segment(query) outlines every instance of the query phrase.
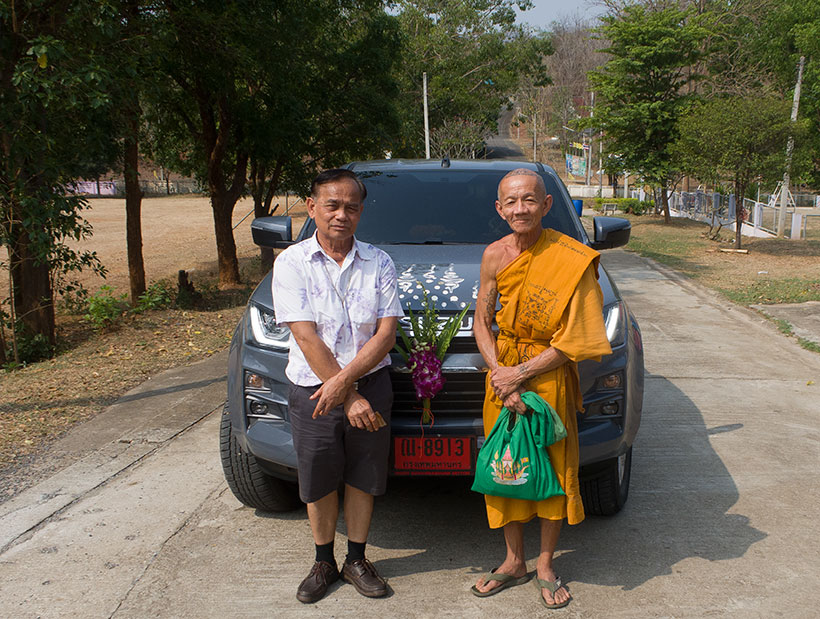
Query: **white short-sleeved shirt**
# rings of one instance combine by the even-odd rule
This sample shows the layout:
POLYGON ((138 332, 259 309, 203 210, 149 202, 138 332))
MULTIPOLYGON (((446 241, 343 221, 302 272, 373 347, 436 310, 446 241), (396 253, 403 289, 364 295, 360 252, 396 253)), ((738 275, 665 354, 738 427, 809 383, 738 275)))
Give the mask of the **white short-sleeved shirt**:
MULTIPOLYGON (((354 239, 353 247, 340 266, 323 251, 315 235, 284 250, 275 260, 272 282, 274 308, 277 324, 301 321, 315 322, 318 336, 328 347, 341 367, 345 367, 375 333, 377 320, 386 317, 399 317, 403 315, 398 296, 396 270, 391 258, 382 250, 354 239)), ((312 386, 323 383, 310 367, 292 335, 286 375, 295 385, 312 386)), ((391 364, 387 355, 372 371, 391 364)))

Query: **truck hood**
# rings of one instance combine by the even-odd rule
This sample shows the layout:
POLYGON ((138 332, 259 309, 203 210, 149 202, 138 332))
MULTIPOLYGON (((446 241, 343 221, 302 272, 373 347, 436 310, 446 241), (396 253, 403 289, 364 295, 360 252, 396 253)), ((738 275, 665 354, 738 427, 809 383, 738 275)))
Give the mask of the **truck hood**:
MULTIPOLYGON (((480 264, 485 245, 403 245, 379 245, 378 247, 390 255, 396 267, 400 302, 405 311, 410 308, 414 311, 421 309, 423 290, 427 290, 440 314, 458 313, 466 304, 471 306, 470 314, 474 310, 478 292, 480 264)), ((269 272, 257 287, 252 296, 253 302, 272 310, 271 287, 271 273, 269 272)), ((603 293, 605 306, 617 300, 619 295, 605 270, 599 266, 599 281, 603 293)))

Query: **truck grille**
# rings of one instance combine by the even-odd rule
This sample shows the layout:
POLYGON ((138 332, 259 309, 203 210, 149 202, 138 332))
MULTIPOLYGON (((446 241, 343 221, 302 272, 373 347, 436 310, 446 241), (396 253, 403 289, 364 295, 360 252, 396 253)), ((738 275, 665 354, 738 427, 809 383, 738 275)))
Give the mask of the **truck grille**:
MULTIPOLYGON (((444 387, 435 397, 432 402, 432 408, 435 416, 468 416, 475 417, 481 415, 485 392, 485 372, 445 372, 444 376, 446 381, 444 387)), ((394 402, 392 413, 394 418, 407 416, 418 417, 421 410, 421 404, 416 398, 410 372, 391 372, 391 376, 394 394, 394 402)))

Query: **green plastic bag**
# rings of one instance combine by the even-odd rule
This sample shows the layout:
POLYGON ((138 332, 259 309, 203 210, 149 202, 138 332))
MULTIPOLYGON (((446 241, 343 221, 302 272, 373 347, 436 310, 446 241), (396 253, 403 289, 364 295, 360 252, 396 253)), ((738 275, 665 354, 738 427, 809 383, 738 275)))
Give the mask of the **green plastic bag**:
POLYGON ((566 437, 566 429, 557 414, 547 402, 533 392, 524 392, 521 397, 529 410, 524 414, 516 414, 503 407, 494 426, 478 454, 475 477, 472 490, 487 495, 538 501, 554 496, 565 494, 550 463, 546 447, 566 437))

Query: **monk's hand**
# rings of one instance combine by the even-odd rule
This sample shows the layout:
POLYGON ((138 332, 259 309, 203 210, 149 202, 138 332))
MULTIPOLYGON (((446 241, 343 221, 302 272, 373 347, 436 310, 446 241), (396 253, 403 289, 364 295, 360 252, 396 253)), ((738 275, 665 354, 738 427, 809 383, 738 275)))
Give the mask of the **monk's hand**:
POLYGON ((380 415, 373 410, 368 400, 356 392, 352 390, 344 402, 344 410, 350 424, 354 427, 372 432, 376 431, 385 424, 380 415))
POLYGON ((526 379, 521 365, 511 367, 499 366, 491 372, 490 382, 497 397, 503 401, 511 394, 519 389, 526 379))
POLYGON ((521 392, 517 390, 503 400, 503 406, 512 411, 521 414, 526 413, 527 407, 521 398, 521 392))
POLYGON ((346 381, 339 373, 324 382, 316 392, 310 396, 310 400, 317 400, 313 415, 314 419, 321 415, 327 414, 334 408, 343 403, 348 394, 351 390, 351 384, 346 381))

